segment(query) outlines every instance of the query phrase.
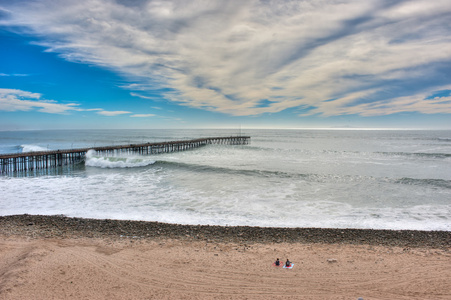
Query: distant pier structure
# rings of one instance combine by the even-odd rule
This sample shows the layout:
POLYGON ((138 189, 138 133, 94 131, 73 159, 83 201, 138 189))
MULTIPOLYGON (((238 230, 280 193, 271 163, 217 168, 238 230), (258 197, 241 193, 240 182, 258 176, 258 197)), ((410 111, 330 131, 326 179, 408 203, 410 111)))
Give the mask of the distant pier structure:
POLYGON ((175 152, 189 150, 211 144, 242 145, 248 145, 250 141, 250 136, 232 136, 230 137, 216 137, 202 138, 190 140, 137 144, 98 147, 60 150, 6 154, 0 154, 0 174, 3 174, 22 171, 31 171, 35 170, 53 168, 61 166, 75 164, 84 161, 86 157, 86 153, 90 150, 96 151, 96 154, 102 156, 138 155, 148 155, 175 152))

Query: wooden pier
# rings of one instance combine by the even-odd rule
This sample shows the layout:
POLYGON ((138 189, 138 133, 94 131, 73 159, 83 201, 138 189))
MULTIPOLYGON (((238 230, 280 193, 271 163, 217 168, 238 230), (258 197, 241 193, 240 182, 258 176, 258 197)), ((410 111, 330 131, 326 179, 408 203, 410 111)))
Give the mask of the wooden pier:
POLYGON ((96 155, 105 156, 138 155, 149 155, 182 151, 188 150, 211 144, 244 145, 249 144, 250 136, 233 136, 231 137, 217 137, 203 138, 191 140, 162 142, 158 143, 132 144, 127 145, 109 146, 87 148, 47 151, 19 153, 13 154, 0 154, 0 174, 24 171, 29 171, 52 168, 79 163, 85 160, 86 154, 90 149, 96 151, 96 155))

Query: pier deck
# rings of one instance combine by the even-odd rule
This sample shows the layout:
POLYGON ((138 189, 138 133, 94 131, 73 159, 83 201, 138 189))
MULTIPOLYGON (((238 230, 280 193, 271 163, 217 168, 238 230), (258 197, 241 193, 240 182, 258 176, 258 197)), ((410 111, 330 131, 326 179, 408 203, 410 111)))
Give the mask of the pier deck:
POLYGON ((51 168, 78 163, 85 160, 86 154, 89 150, 94 150, 97 154, 102 156, 137 155, 148 155, 189 150, 210 144, 245 145, 249 143, 250 136, 232 136, 230 137, 216 137, 202 138, 190 140, 136 144, 96 147, 73 149, 32 152, 9 154, 0 154, 0 174, 4 174, 13 172, 34 170, 51 168))

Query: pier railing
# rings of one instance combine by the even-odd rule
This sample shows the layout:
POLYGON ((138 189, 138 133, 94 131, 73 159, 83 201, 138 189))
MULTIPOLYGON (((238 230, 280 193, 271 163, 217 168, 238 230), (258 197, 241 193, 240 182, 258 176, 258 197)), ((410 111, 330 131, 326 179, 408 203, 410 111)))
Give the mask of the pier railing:
POLYGON ((249 144, 250 136, 232 136, 230 137, 213 137, 179 141, 174 141, 154 143, 134 144, 73 149, 31 152, 8 154, 0 154, 0 173, 4 174, 19 171, 28 171, 42 169, 52 168, 60 166, 75 164, 84 161, 89 150, 95 150, 97 155, 106 156, 135 155, 149 155, 182 151, 188 150, 211 144, 244 145, 249 144))

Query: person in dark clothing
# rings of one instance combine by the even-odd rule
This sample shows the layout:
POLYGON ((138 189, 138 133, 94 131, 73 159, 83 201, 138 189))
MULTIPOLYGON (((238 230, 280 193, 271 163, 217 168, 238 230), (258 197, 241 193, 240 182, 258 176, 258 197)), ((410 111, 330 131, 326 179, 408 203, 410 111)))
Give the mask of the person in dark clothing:
POLYGON ((290 267, 291 266, 291 262, 287 259, 286 263, 285 264, 286 267, 290 267))
POLYGON ((280 266, 280 262, 279 258, 277 258, 274 264, 276 265, 274 266, 280 266))

